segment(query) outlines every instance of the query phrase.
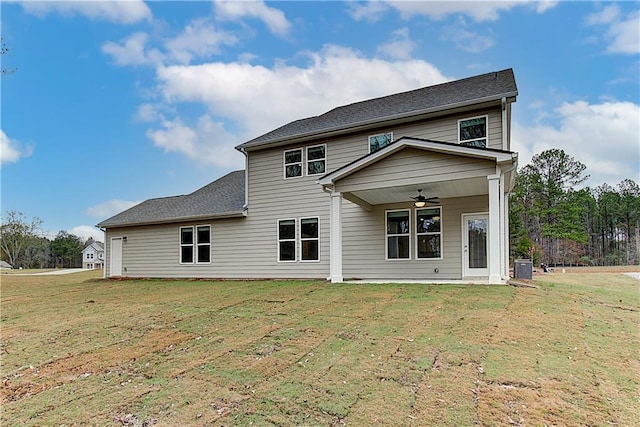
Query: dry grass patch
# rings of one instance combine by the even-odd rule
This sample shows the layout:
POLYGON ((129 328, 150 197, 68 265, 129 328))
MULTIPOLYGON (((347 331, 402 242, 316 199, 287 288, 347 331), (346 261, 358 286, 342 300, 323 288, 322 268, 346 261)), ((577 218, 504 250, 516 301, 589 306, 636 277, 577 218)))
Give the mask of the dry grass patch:
POLYGON ((101 425, 442 425, 446 426, 603 425, 634 425, 639 411, 640 297, 638 281, 616 272, 580 271, 536 276, 537 289, 501 286, 417 285, 331 285, 324 282, 266 281, 262 282, 133 280, 113 281, 98 279, 98 272, 85 272, 67 276, 2 276, 1 322, 2 342, 2 425, 96 424, 101 425))

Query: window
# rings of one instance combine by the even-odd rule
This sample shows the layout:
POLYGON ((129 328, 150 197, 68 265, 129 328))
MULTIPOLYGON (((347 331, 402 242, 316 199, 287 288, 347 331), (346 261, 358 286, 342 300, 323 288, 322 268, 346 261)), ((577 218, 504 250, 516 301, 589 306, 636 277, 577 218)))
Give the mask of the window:
POLYGON ((384 133, 376 135, 369 136, 369 153, 373 153, 383 148, 391 143, 393 139, 393 133, 384 133))
POLYGON ((410 238, 410 210, 403 210, 399 211, 386 211, 386 221, 387 259, 410 259, 410 246, 409 242, 410 238))
POLYGON ((301 261, 319 261, 319 218, 302 218, 300 222, 301 258, 301 261))
POLYGON ((296 262, 296 238, 295 233, 296 223, 295 219, 278 220, 278 261, 287 262, 296 262))
POLYGON ((285 178, 302 177, 302 149, 295 149, 295 150, 284 151, 284 174, 285 178))
POLYGON ((311 175, 324 174, 326 167, 326 145, 321 145, 319 146, 307 147, 307 175, 311 175))
POLYGON ((416 223, 417 259, 442 258, 442 253, 441 249, 442 245, 441 212, 441 207, 435 207, 433 208, 416 210, 416 223))
POLYGON ((211 227, 207 225, 192 227, 180 227, 180 263, 187 264, 196 262, 199 263, 211 263, 211 227))
POLYGON ((196 226, 197 234, 197 263, 209 263, 211 260, 211 237, 210 226, 196 226))
POLYGON ((180 263, 193 263, 194 259, 193 245, 194 241, 193 231, 193 227, 182 227, 180 230, 180 242, 181 246, 180 263))
POLYGON ((466 146, 486 148, 487 146, 487 128, 488 116, 482 116, 460 120, 458 121, 459 133, 459 143, 466 146))

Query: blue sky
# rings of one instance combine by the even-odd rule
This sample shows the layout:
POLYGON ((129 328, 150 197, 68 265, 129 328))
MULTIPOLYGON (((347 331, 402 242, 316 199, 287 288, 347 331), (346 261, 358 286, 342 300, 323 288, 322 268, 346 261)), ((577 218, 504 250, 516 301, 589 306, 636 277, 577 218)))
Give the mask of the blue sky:
POLYGON ((512 149, 520 153, 520 167, 545 149, 560 148, 587 165, 588 185, 616 184, 627 177, 640 182, 640 2, 488 1, 454 2, 163 2, 126 1, 32 2, 1 2, 1 34, 10 52, 1 56, 3 69, 18 69, 1 79, 1 208, 41 218, 50 235, 62 229, 84 237, 103 238, 94 225, 144 199, 189 193, 232 170, 243 168, 243 158, 233 147, 290 121, 322 113, 336 106, 505 68, 514 68, 520 95, 514 107, 512 149))

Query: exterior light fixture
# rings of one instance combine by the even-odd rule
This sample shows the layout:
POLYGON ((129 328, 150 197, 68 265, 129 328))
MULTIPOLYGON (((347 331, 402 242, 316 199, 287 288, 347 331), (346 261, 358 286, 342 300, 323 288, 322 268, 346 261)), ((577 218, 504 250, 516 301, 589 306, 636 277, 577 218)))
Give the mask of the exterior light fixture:
POLYGON ((438 197, 434 197, 428 198, 423 195, 422 194, 422 189, 418 189, 418 195, 410 198, 414 200, 414 206, 418 208, 420 208, 425 207, 427 203, 436 203, 435 200, 438 197))

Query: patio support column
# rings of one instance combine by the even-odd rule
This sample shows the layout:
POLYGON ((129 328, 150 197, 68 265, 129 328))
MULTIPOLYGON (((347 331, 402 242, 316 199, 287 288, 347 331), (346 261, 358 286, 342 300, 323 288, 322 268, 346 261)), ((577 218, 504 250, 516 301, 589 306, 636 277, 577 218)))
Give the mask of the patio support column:
POLYGON ((500 239, 501 235, 500 228, 501 223, 500 218, 501 214, 500 207, 500 175, 488 175, 489 193, 489 245, 488 256, 489 284, 500 284, 502 277, 501 273, 502 255, 500 248, 500 239))
POLYGON ((330 200, 330 276, 329 278, 332 283, 344 282, 342 268, 342 196, 340 192, 331 192, 330 200))
POLYGON ((501 258, 502 266, 502 270, 501 272, 503 280, 510 280, 509 271, 509 253, 510 249, 509 234, 509 194, 504 192, 505 186, 505 175, 502 173, 500 182, 501 200, 501 237, 502 259, 501 258))

